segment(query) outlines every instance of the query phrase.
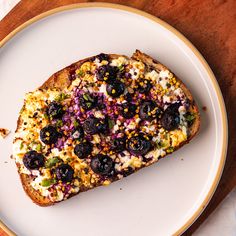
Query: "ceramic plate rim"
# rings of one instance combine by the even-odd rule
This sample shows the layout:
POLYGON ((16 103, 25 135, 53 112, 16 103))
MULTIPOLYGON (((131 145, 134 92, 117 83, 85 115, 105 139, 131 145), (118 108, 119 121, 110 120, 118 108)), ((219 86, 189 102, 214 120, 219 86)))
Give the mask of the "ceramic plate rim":
MULTIPOLYGON (((226 158, 228 142, 228 126, 226 110, 225 105, 221 91, 217 81, 210 67, 204 58, 201 54, 189 40, 182 34, 173 27, 167 23, 160 19, 150 14, 140 10, 130 7, 123 5, 110 3, 92 2, 94 3, 80 3, 72 4, 60 7, 50 10, 38 15, 27 21, 19 26, 4 38, 0 42, 0 48, 4 46, 12 37, 22 30, 28 26, 41 19, 59 12, 61 12, 73 9, 84 8, 109 8, 114 9, 121 10, 139 15, 149 19, 159 24, 179 38, 194 54, 199 60, 206 71, 211 81, 216 92, 219 104, 220 110, 222 114, 223 136, 223 141, 222 148, 221 157, 217 172, 214 180, 205 198, 197 210, 194 213, 173 235, 180 235, 190 227, 201 214, 208 204, 212 197, 217 187, 221 177, 223 171, 226 158)), ((0 227, 10 236, 14 236, 17 235, 0 220, 0 227)))

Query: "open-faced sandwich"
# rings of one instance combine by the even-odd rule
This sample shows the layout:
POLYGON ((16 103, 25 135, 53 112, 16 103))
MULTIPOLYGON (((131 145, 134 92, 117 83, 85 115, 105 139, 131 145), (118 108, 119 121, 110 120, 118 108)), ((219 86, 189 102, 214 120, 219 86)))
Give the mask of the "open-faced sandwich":
POLYGON ((173 152, 191 140, 199 130, 200 120, 198 109, 191 94, 184 84, 167 68, 147 55, 137 50, 131 58, 124 56, 112 54, 102 54, 79 61, 55 73, 39 88, 27 94, 18 119, 17 128, 15 133, 13 154, 24 189, 31 199, 36 203, 42 206, 47 206, 64 200, 81 192, 103 185, 108 185, 113 182, 127 176, 140 169, 156 162, 161 158, 173 152))

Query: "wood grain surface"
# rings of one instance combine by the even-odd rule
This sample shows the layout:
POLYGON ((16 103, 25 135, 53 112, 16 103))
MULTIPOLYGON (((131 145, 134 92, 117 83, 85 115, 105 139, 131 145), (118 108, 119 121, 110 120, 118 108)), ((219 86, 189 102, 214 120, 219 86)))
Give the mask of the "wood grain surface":
MULTIPOLYGON (((214 210, 225 197, 236 185, 236 149, 234 146, 236 142, 236 46, 236 1, 234 0, 138 0, 111 0, 109 1, 99 1, 103 2, 117 3, 138 8, 162 19, 177 29, 182 33, 193 43, 206 59, 213 71, 219 84, 224 97, 228 116, 229 128, 229 142, 227 159, 223 174, 219 185, 211 201, 202 214, 198 219, 183 235, 187 236, 192 234, 214 210)), ((22 0, 0 23, 0 41, 13 30, 20 25, 38 14, 57 7, 74 3, 83 2, 95 2, 93 1, 67 0, 22 0)), ((8 235, 0 229, 0 236, 8 235)))

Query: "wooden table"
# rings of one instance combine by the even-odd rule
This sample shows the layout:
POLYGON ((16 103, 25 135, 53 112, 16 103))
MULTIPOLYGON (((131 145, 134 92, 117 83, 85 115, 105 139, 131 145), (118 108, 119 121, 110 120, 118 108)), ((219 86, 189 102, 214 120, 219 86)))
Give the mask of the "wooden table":
MULTIPOLYGON (((229 124, 229 143, 227 160, 221 181, 210 203, 202 214, 198 219, 183 235, 191 235, 211 213, 225 197, 236 185, 236 149, 234 146, 236 142, 236 47, 236 1, 234 0, 139 0, 112 0, 110 1, 102 1, 122 4, 138 8, 156 16, 164 20, 184 34, 198 49, 202 53, 214 72, 222 91, 225 100, 229 124)), ((94 1, 72 0, 22 0, 0 23, 0 41, 18 26, 33 17, 48 10, 64 5, 81 2, 92 2, 94 1)), ((0 228, 0 236, 7 236, 0 228)))

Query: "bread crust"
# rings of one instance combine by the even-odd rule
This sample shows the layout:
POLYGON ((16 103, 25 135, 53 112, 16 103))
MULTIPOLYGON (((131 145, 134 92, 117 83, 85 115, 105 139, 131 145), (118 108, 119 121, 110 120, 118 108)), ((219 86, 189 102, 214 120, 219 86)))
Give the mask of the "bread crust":
MULTIPOLYGON (((41 89, 51 89, 56 88, 62 90, 70 85, 72 81, 71 82, 70 76, 70 72, 80 67, 85 62, 93 60, 96 57, 92 56, 94 57, 89 57, 82 60, 76 62, 70 65, 55 73, 38 88, 41 89)), ((16 164, 18 169, 19 176, 25 192, 31 198, 33 202, 40 206, 50 206, 56 203, 51 201, 48 197, 43 196, 36 190, 30 184, 33 177, 29 175, 19 172, 20 166, 19 164, 16 164)), ((186 95, 190 102, 190 111, 196 113, 196 118, 190 129, 190 133, 187 140, 180 145, 174 151, 178 149, 182 146, 190 142, 190 141, 197 133, 199 129, 200 125, 200 117, 199 113, 198 108, 190 92, 182 81, 176 77, 176 79, 180 82, 180 86, 186 95)), ((132 55, 131 59, 137 60, 141 61, 149 67, 151 67, 158 71, 165 69, 169 69, 154 59, 136 49, 136 52, 132 55)), ((21 127, 22 123, 21 116, 19 116, 17 123, 17 127, 16 132, 21 127)), ((128 59, 130 59, 123 55, 109 54, 110 58, 114 59, 122 56, 128 59)), ((80 193, 89 190, 89 188, 81 188, 79 192, 80 193)), ((69 197, 69 198, 74 196, 78 194, 76 193, 69 197)), ((143 167, 142 167, 134 171, 136 172, 143 167)), ((101 186, 99 184, 93 187, 101 186)), ((113 180, 113 182, 117 180, 113 180)))

